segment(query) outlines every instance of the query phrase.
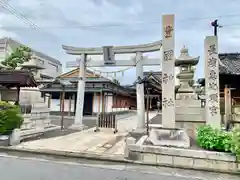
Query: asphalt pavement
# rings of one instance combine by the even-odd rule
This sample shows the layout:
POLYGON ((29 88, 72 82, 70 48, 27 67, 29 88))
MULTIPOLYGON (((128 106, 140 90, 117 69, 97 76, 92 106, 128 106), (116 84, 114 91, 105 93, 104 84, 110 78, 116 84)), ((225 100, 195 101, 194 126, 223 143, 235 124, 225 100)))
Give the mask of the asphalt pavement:
MULTIPOLYGON (((136 166, 127 166, 123 164, 105 164, 102 162, 92 163, 94 162, 89 163, 84 161, 80 162, 76 161, 58 161, 43 159, 31 158, 12 156, 0 155, 0 168, 1 180, 51 180, 55 179, 60 180, 198 180, 207 180, 205 179, 214 180, 226 180, 224 179, 232 180, 236 180, 240 177, 236 177, 236 178, 224 175, 214 175, 206 177, 207 173, 203 173, 199 174, 199 172, 194 175, 194 173, 191 173, 186 176, 180 174, 175 172, 175 174, 173 169, 168 170, 154 167, 136 166)), ((182 170, 178 172, 185 171, 182 170)))

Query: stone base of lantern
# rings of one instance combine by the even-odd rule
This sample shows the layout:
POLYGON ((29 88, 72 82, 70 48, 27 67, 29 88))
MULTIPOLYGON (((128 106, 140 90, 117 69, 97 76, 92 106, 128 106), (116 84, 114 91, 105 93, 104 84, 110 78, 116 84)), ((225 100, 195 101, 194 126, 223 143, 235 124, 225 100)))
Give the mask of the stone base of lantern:
POLYGON ((158 129, 151 129, 148 140, 152 145, 157 146, 177 147, 180 148, 189 148, 190 146, 190 139, 186 131, 182 129, 176 129, 178 128, 172 129, 165 128, 162 128, 158 129))
POLYGON ((190 93, 177 93, 176 98, 176 121, 182 121, 180 122, 191 121, 191 122, 198 121, 203 121, 205 118, 205 109, 206 108, 202 107, 202 103, 201 100, 198 99, 197 94, 193 92, 188 92, 190 93))

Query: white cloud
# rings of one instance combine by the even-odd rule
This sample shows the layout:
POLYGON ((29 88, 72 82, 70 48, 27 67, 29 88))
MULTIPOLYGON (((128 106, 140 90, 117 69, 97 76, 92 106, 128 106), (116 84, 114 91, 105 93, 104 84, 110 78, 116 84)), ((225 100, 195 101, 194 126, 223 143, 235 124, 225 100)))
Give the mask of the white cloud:
POLYGON ((6 37, 17 38, 17 35, 14 33, 7 31, 4 30, 0 28, 0 38, 6 37))
MULTIPOLYGON (((64 65, 67 60, 74 60, 76 57, 65 54, 61 48, 60 43, 84 47, 108 45, 127 45, 152 42, 161 39, 161 15, 164 13, 172 13, 176 14, 176 55, 178 56, 183 45, 187 46, 192 56, 201 56, 197 71, 197 76, 203 76, 203 46, 204 36, 212 34, 212 28, 209 23, 215 18, 210 18, 199 20, 179 21, 185 19, 220 16, 219 21, 222 25, 229 24, 239 24, 239 12, 239 8, 240 2, 235 0, 228 1, 224 0, 204 0, 200 1, 184 0, 179 1, 173 0, 164 1, 154 0, 149 1, 143 0, 73 0, 69 1, 49 0, 10 0, 9 3, 20 12, 40 26, 46 31, 50 32, 58 37, 58 41, 52 39, 47 36, 29 29, 20 29, 27 26, 12 15, 4 13, 0 13, 1 30, 0 33, 7 35, 14 36, 23 42, 26 42, 35 48, 60 59, 64 65), (125 26, 91 27, 82 27, 85 25, 108 25, 111 24, 128 24, 125 26), (7 29, 6 26, 21 27, 19 28, 7 29), (230 14, 238 14, 238 16, 225 16, 230 14), (135 23, 144 21, 149 23, 135 23)), ((223 27, 219 32, 219 46, 220 52, 234 52, 239 51, 240 41, 239 42, 240 35, 239 26, 233 28, 229 27, 223 27)), ((122 78, 123 82, 128 83, 132 82, 135 77, 134 69, 128 71, 125 76, 129 76, 132 78, 122 78)), ((119 55, 117 59, 130 58, 131 55, 119 55)), ((159 70, 159 67, 144 68, 148 70, 153 69, 159 70)), ((160 57, 159 53, 151 56, 160 57)), ((93 57, 98 59, 100 57, 93 57)))

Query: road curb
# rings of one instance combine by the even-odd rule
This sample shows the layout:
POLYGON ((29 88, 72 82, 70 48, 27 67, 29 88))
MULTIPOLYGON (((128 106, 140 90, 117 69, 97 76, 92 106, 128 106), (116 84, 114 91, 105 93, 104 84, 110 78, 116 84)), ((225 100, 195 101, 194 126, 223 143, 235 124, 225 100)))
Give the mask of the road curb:
POLYGON ((0 152, 9 153, 13 152, 18 153, 34 154, 39 155, 43 155, 57 157, 79 158, 84 159, 94 160, 109 161, 123 163, 133 163, 133 161, 131 161, 124 159, 122 155, 101 154, 97 153, 81 152, 62 151, 54 150, 39 149, 35 150, 23 148, 7 147, 0 146, 0 152))
POLYGON ((150 163, 125 159, 122 155, 110 154, 106 154, 83 152, 75 152, 65 151, 51 150, 39 149, 35 150, 23 148, 10 147, 6 147, 0 146, 0 152, 8 154, 15 153, 21 153, 29 155, 36 155, 49 156, 55 158, 77 158, 81 159, 97 161, 114 162, 124 164, 135 164, 140 165, 155 166, 166 167, 183 169, 188 170, 203 171, 210 172, 214 172, 226 174, 239 175, 240 173, 240 172, 233 172, 229 173, 218 171, 213 171, 205 169, 197 169, 181 166, 162 165, 158 164, 150 163))

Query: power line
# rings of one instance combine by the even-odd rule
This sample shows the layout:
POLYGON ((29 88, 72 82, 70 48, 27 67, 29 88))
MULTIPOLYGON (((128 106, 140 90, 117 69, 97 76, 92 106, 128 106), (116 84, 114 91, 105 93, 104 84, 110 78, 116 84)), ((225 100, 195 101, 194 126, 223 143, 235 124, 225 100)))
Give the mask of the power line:
MULTIPOLYGON (((90 28, 94 29, 97 28, 114 27, 120 27, 136 25, 141 24, 158 24, 160 23, 160 19, 159 21, 139 21, 128 23, 110 23, 94 25, 86 25, 88 24, 82 25, 78 25, 62 26, 52 26, 44 27, 44 29, 50 28, 48 29, 55 28, 61 29, 59 28, 68 29, 78 29, 85 28, 90 29, 90 28)), ((216 16, 202 17, 198 17, 183 19, 178 20, 178 22, 183 23, 183 22, 194 21, 199 21, 209 19, 220 19, 225 18, 236 17, 240 16, 239 12, 238 14, 229 14, 216 16)), ((21 29, 20 27, 16 27, 12 26, 13 27, 6 27, 8 28, 19 29, 17 28, 21 29)), ((225 26, 223 27, 228 27, 229 25, 225 26)), ((0 1, 1 3, 1 0, 0 1)))
POLYGON ((43 30, 43 29, 27 18, 22 14, 15 9, 9 4, 5 1, 4 0, 0 0, 0 4, 3 8, 16 17, 31 28, 44 34, 48 36, 54 37, 56 40, 56 37, 43 30))

